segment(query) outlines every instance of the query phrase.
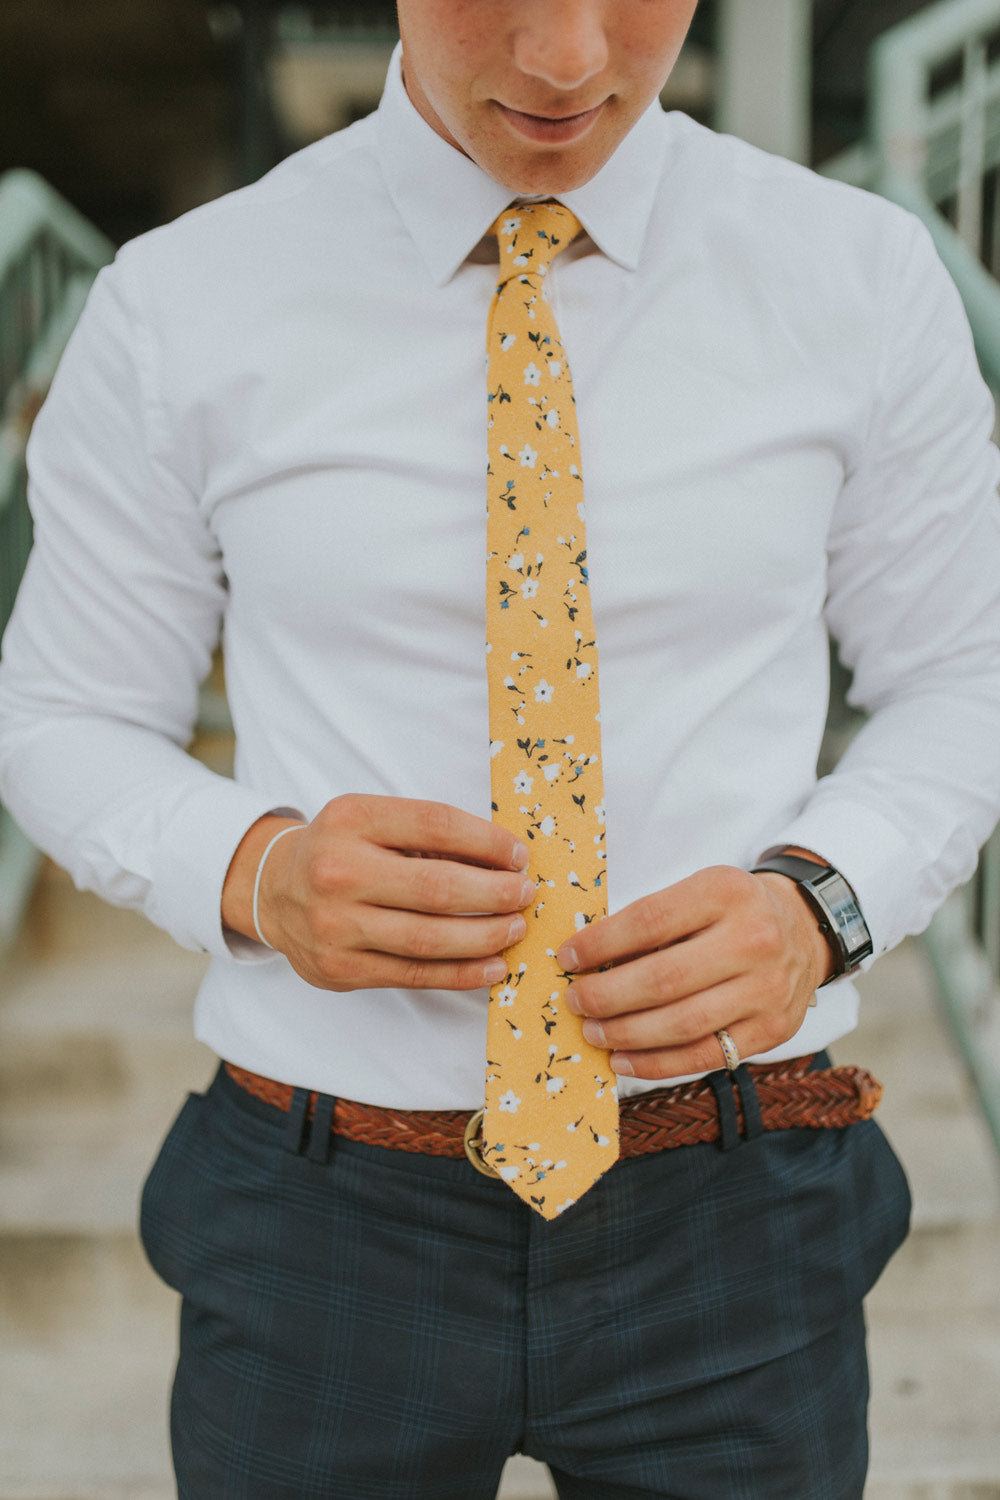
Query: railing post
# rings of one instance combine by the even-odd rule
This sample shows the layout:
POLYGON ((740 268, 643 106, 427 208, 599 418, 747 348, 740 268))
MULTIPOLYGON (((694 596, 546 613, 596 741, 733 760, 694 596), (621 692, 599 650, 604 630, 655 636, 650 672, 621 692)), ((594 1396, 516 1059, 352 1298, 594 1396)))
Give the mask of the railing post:
MULTIPOLYGON (((112 244, 38 177, 24 171, 11 171, 0 177, 0 510, 0 632, 6 623, 30 546, 31 522, 27 504, 24 449, 31 423, 99 268, 113 258, 112 244)), ((39 856, 4 808, 0 807, 0 951, 14 937, 33 883, 39 856)))
POLYGON ((966 42, 963 54, 963 76, 959 171, 956 226, 961 239, 974 254, 980 255, 983 241, 983 182, 986 147, 987 63, 986 45, 980 37, 966 42))
POLYGON ((874 146, 882 179, 897 174, 921 180, 926 159, 926 123, 924 71, 912 51, 900 46, 894 31, 874 43, 869 60, 869 136, 874 146))
POLYGON ((812 0, 722 0, 719 15, 718 51, 720 68, 720 90, 716 124, 722 129, 764 149, 803 163, 810 159, 811 125, 812 0))

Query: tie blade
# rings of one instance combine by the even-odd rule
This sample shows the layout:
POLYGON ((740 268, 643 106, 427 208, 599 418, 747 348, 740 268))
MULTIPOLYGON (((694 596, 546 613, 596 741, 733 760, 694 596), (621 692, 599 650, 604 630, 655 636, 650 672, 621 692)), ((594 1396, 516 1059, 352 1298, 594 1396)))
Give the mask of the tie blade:
POLYGON ((522 985, 511 1003, 509 984, 494 987, 488 1024, 486 1104, 482 1128, 482 1157, 526 1204, 550 1219, 581 1197, 618 1158, 618 1111, 616 1081, 606 1050, 594 1046, 582 1036, 581 1021, 552 995, 539 1004, 537 986, 522 985))
POLYGON ((619 1158, 619 1143, 617 1107, 612 1098, 611 1108, 589 1118, 562 1123, 563 1155, 558 1154, 561 1143, 553 1144, 549 1122, 536 1132, 529 1121, 511 1117, 509 1125, 501 1125, 496 1133, 501 1138, 491 1143, 491 1111, 487 1108, 483 1129, 484 1138, 483 1159, 524 1203, 547 1220, 554 1219, 582 1198, 619 1158), (576 1142, 569 1143, 569 1124, 575 1125, 576 1142))
POLYGON ((570 368, 544 285, 551 262, 579 230, 579 223, 562 205, 550 203, 509 210, 495 224, 501 259, 500 283, 488 317, 488 424, 487 619, 492 797, 496 819, 530 846, 537 893, 527 914, 528 934, 506 957, 511 971, 490 997, 484 1157, 522 1200, 549 1219, 578 1199, 617 1158, 617 1097, 607 1054, 583 1040, 580 1021, 561 1003, 567 982, 553 954, 574 931, 606 914, 603 777, 599 719, 598 653, 591 608, 579 441, 570 368))

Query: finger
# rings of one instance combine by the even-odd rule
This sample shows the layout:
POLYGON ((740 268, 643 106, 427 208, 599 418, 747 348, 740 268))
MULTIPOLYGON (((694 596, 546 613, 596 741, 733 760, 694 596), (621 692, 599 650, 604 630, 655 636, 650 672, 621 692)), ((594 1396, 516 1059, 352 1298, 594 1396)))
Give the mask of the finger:
POLYGON ((725 1059, 716 1036, 712 1034, 691 1045, 680 1048, 663 1048, 626 1052, 612 1051, 609 1064, 617 1075, 652 1081, 659 1081, 694 1074, 713 1072, 725 1067, 725 1059))
POLYGON ((638 1051, 687 1047, 702 1041, 724 1025, 731 1026, 733 1017, 745 1017, 747 1013, 746 997, 739 982, 729 981, 681 1001, 608 1019, 585 1019, 582 1026, 585 1037, 595 1045, 618 1051, 638 1051))
POLYGON ((525 908, 535 897, 536 882, 522 873, 491 870, 442 858, 419 860, 401 858, 395 851, 374 850, 370 861, 364 861, 359 897, 378 907, 441 915, 515 913, 525 908))
MULTIPOLYGON (((712 1072, 726 1067, 726 1059, 714 1030, 691 1041, 676 1045, 662 1045, 646 1048, 616 1048, 611 1051, 610 1064, 616 1075, 651 1080, 660 1080, 695 1074, 712 1072)), ((768 1048, 762 1046, 753 1047, 746 1024, 735 1022, 725 1028, 733 1039, 742 1060, 768 1048), (745 1052, 738 1038, 744 1039, 745 1052)))
POLYGON ((735 868, 721 866, 699 871, 670 887, 642 898, 599 922, 592 923, 571 937, 558 951, 557 958, 569 972, 589 970, 651 952, 691 936, 720 920, 735 902, 745 898, 744 882, 755 878, 735 868))
POLYGON ((636 958, 603 971, 576 976, 566 994, 566 1002, 570 1009, 582 1016, 603 1019, 675 1004, 734 978, 741 972, 738 957, 727 944, 718 942, 711 929, 688 940, 677 942, 662 950, 636 958))
POLYGON ((376 907, 362 908, 358 926, 359 940, 366 950, 404 958, 435 961, 499 958, 503 951, 524 936, 527 924, 521 915, 494 917, 437 917, 376 907))
POLYGON ((456 859, 475 862, 489 868, 505 870, 525 870, 529 862, 529 849, 507 830, 488 820, 441 802, 351 794, 329 803, 320 816, 348 827, 386 848, 448 855, 456 859))
POLYGON ((350 962, 338 962, 336 975, 326 975, 308 960, 299 965, 292 953, 293 967, 312 985, 333 991, 344 992, 368 988, 393 988, 417 990, 472 991, 492 985, 505 977, 509 966, 498 956, 485 960, 428 960, 402 957, 376 952, 358 952, 351 956, 350 962))
POLYGON ((716 1032, 723 1028, 728 1032, 743 1061, 769 1052, 794 1036, 801 1023, 801 1016, 779 1018, 765 1014, 747 1015, 744 1003, 742 1020, 718 1020, 719 1015, 737 1014, 738 999, 724 996, 725 987, 720 987, 719 1002, 711 1028, 698 1038, 679 1044, 661 1043, 650 1048, 612 1047, 610 1058, 612 1068, 619 1075, 655 1080, 713 1071, 726 1066, 726 1059, 716 1032))

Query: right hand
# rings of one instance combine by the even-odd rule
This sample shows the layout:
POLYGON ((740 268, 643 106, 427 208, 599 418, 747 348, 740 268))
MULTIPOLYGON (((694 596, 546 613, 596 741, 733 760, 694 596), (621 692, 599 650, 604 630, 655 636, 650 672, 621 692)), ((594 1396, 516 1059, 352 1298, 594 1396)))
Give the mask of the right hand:
MULTIPOLYGON (((501 980, 508 970, 501 953, 524 934, 523 912, 535 895, 535 882, 525 875, 530 851, 502 827, 446 804, 371 795, 346 795, 329 802, 311 822, 278 841, 267 857, 258 894, 259 931, 309 984, 336 991, 378 987, 472 990, 501 980)), ((297 824, 295 819, 269 815, 252 825, 232 859, 223 889, 222 913, 224 925, 253 939, 252 891, 260 856, 277 831, 297 824)))

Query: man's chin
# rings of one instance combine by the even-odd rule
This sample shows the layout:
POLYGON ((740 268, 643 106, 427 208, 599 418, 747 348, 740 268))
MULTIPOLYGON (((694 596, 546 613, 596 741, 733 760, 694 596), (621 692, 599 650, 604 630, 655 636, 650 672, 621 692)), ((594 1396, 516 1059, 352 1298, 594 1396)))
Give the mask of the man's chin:
POLYGON ((565 143, 533 141, 521 127, 523 121, 495 105, 479 110, 479 118, 460 134, 453 129, 445 138, 491 177, 514 193, 524 195, 557 195, 583 186, 599 172, 621 143, 634 121, 621 122, 619 110, 610 105, 581 130, 577 138, 565 143))
POLYGON ((583 186, 599 172, 614 151, 614 144, 602 153, 592 150, 585 153, 571 150, 500 150, 481 154, 472 158, 491 176, 515 193, 527 196, 562 194, 583 186))

